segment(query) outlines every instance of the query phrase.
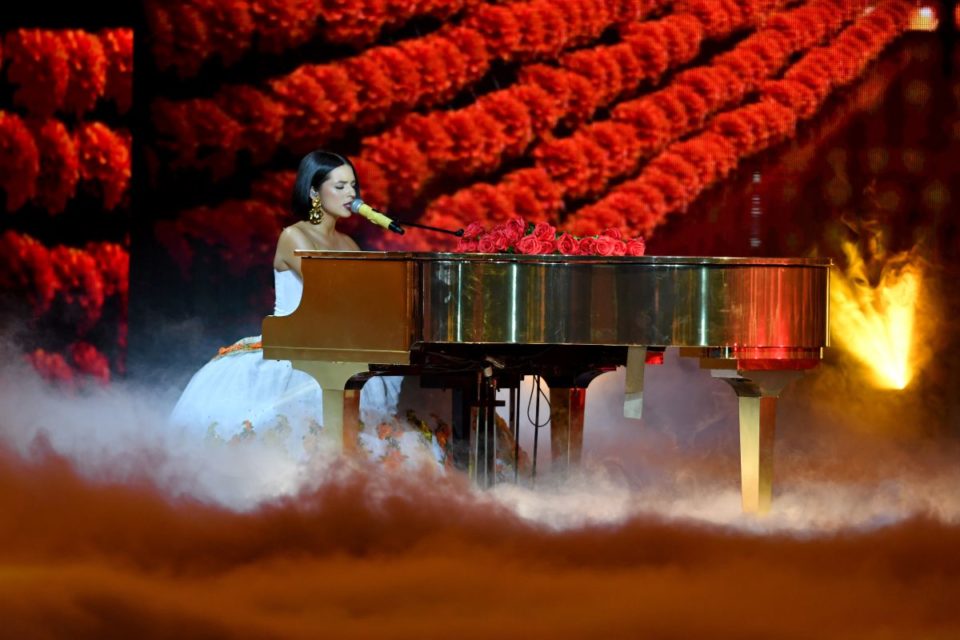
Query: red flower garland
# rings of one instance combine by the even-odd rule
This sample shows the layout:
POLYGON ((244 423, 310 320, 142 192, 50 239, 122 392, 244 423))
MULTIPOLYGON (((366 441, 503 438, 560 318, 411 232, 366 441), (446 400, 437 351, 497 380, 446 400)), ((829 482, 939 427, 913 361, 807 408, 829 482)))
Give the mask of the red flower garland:
MULTIPOLYGON (((283 137, 285 112, 277 102, 261 91, 248 86, 226 86, 218 92, 215 98, 216 105, 230 120, 229 126, 233 144, 223 150, 231 153, 242 151, 248 152, 253 163, 260 164, 267 162, 273 155, 283 137)), ((197 162, 191 158, 190 166, 196 166, 197 162)), ((219 170, 226 171, 226 166, 219 170)))
POLYGON ((94 326, 100 318, 105 297, 105 293, 102 274, 92 256, 81 250, 64 246, 57 246, 50 250, 49 255, 55 273, 60 282, 60 292, 67 305, 76 305, 81 314, 77 319, 77 328, 80 333, 84 333, 94 326))
MULTIPOLYGON (((498 47, 500 37, 484 38, 501 27, 478 29, 490 15, 494 23, 509 22, 521 14, 534 22, 518 24, 524 45, 518 41, 516 47, 553 52, 559 42, 564 48, 590 34, 596 35, 611 23, 583 22, 584 34, 563 28, 564 10, 545 0, 494 7, 483 5, 465 21, 466 26, 446 27, 427 37, 404 41, 394 46, 375 48, 347 60, 323 65, 309 65, 271 83, 271 96, 284 110, 283 146, 298 154, 324 145, 335 128, 355 123, 366 129, 397 113, 419 106, 429 107, 445 102, 486 72, 494 54, 505 60, 512 52, 498 47), (534 24, 548 25, 549 29, 535 30, 534 24), (562 42, 556 40, 559 34, 565 34, 562 42), (362 104, 355 96, 363 94, 362 104)), ((157 126, 177 166, 199 168, 200 161, 193 152, 198 135, 191 121, 204 119, 209 108, 201 98, 154 110, 157 126)), ((564 80, 569 123, 586 121, 600 104, 590 80, 575 74, 564 80)), ((586 13, 605 15, 610 19, 631 19, 647 10, 645 3, 625 0, 612 15, 606 8, 605 0, 576 0, 586 13)), ((622 77, 630 74, 636 65, 626 51, 614 50, 604 56, 604 61, 622 77)), ((164 34, 169 17, 160 6, 149 9, 158 30, 164 34)), ((200 40, 191 51, 206 50, 206 35, 194 34, 200 40)), ((233 146, 221 144, 224 155, 237 152, 233 146)), ((156 46, 172 46, 164 36, 156 46)), ((180 73, 191 73, 179 64, 180 73)), ((191 57, 190 50, 177 52, 191 57)), ((252 125, 244 121, 241 130, 252 125)))
POLYGON ((129 289, 129 253, 121 244, 109 242, 92 242, 87 244, 84 249, 99 267, 101 275, 105 297, 118 296, 125 313, 129 289))
POLYGON ((298 153, 305 153, 312 149, 320 147, 334 127, 347 124, 355 118, 359 107, 348 70, 340 65, 310 65, 301 67, 293 73, 271 83, 272 97, 282 106, 284 115, 284 144, 298 153))
POLYGON ((9 82, 17 87, 13 102, 35 116, 47 117, 60 110, 79 116, 93 110, 101 99, 115 101, 121 114, 130 108, 132 81, 132 28, 105 30, 97 34, 79 30, 40 30, 20 29, 7 34, 5 45, 10 62, 8 77, 9 82))
POLYGON ((36 181, 40 171, 39 160, 39 152, 33 136, 21 118, 15 114, 0 110, 0 186, 6 194, 6 211, 16 211, 36 194, 36 181))
POLYGON ((315 35, 318 17, 314 0, 260 0, 250 3, 251 10, 257 30, 256 42, 259 50, 266 53, 279 53, 306 43, 315 35))
POLYGON ((7 230, 0 238, 0 289, 8 291, 19 291, 24 293, 36 316, 40 316, 48 310, 61 287, 61 283, 52 266, 47 248, 32 237, 7 230))
POLYGON ((24 355, 24 360, 30 364, 44 380, 51 384, 55 383, 71 390, 74 386, 74 372, 61 354, 48 352, 43 349, 37 349, 33 352, 24 355))
POLYGON ((106 210, 112 210, 120 204, 127 192, 131 175, 130 138, 125 132, 115 132, 102 123, 92 122, 80 126, 75 138, 78 151, 81 178, 103 201, 103 205, 106 210))
POLYGON ((57 120, 49 119, 35 125, 33 133, 40 156, 40 172, 36 181, 37 187, 34 201, 52 214, 58 214, 65 209, 68 201, 74 197, 80 177, 79 159, 74 139, 64 124, 57 120))
POLYGON ((256 201, 230 201, 214 208, 200 207, 181 212, 177 219, 160 221, 154 226, 155 236, 177 264, 184 276, 188 276, 194 256, 193 242, 203 242, 217 251, 231 275, 240 276, 251 268, 270 264, 273 258, 277 239, 285 222, 289 222, 289 213, 283 208, 256 201), (243 220, 243 224, 235 224, 235 220, 243 220))
MULTIPOLYGON (((614 109, 614 119, 640 127, 632 130, 627 127, 605 136, 593 125, 582 128, 569 139, 542 142, 534 151, 534 159, 559 183, 567 197, 582 197, 599 193, 611 180, 630 174, 645 156, 676 138, 700 127, 712 113, 741 99, 745 91, 759 84, 759 74, 776 72, 792 46, 808 44, 807 39, 818 39, 836 28, 838 21, 828 9, 833 0, 820 0, 779 15, 774 24, 780 27, 797 22, 804 23, 803 37, 792 40, 780 30, 771 28, 744 40, 729 55, 718 57, 716 65, 681 73, 674 84, 659 92, 614 109), (729 66, 758 70, 745 83, 729 66), (620 161, 609 161, 611 154, 620 161)), ((662 43, 654 52, 674 51, 674 55, 691 56, 702 32, 698 20, 689 15, 679 15, 672 22, 661 21, 623 29, 625 33, 643 42, 637 33, 659 38, 662 43), (688 35, 679 38, 685 28, 688 35)), ((772 124, 750 122, 760 116, 746 112, 732 126, 741 128, 748 138, 741 140, 741 149, 769 144, 772 137, 788 135, 795 119, 785 113, 765 115, 772 124)), ((553 95, 561 109, 571 113, 571 76, 561 70, 535 65, 521 70, 520 84, 535 79, 538 87, 553 95)), ((726 11, 732 14, 726 25, 746 25, 760 16, 765 6, 743 8, 728 4, 726 11)), ((490 203, 489 219, 498 218, 500 198, 486 195, 488 187, 481 185, 476 193, 471 187, 462 191, 466 200, 473 198, 490 203)), ((685 206, 697 185, 674 185, 668 174, 664 186, 679 206, 685 206)), ((465 207, 476 215, 476 202, 462 205, 456 197, 452 201, 442 200, 442 208, 456 207, 460 219, 464 219, 465 207)), ((431 158, 432 181, 451 163, 451 157, 431 158)), ((600 60, 594 51, 569 56, 567 60, 600 60)), ((648 71, 659 74, 663 68, 648 66, 648 71)), ((589 117, 589 105, 578 118, 589 117)), ((720 167, 730 166, 725 155, 720 167)), ((769 111, 773 106, 765 104, 760 111, 769 111)), ((505 186, 497 186, 504 194, 510 190, 505 186)), ((706 159, 707 167, 718 163, 706 159)))
MULTIPOLYGON (((517 215, 532 222, 556 221, 563 206, 562 192, 545 171, 537 168, 517 170, 509 174, 497 185, 477 184, 462 190, 451 196, 442 196, 430 204, 421 218, 422 223, 449 229, 463 228, 472 220, 486 220, 490 222, 503 222, 517 215)), ((397 248, 426 251, 432 248, 431 240, 419 234, 408 234, 400 238, 381 238, 373 243, 379 248, 397 248)))
MULTIPOLYGON (((667 88, 643 98, 618 105, 613 112, 613 119, 633 125, 637 152, 642 155, 685 133, 700 127, 709 114, 740 98, 747 87, 738 84, 739 76, 729 73, 724 64, 685 71, 667 88)), ((555 155, 563 146, 560 142, 546 143, 534 152, 539 163, 553 164, 551 175, 561 179, 570 196, 577 197, 587 194, 592 190, 587 186, 577 185, 578 177, 588 181, 589 175, 582 163, 586 142, 579 131, 568 141, 567 162, 555 155), (580 164, 568 164, 574 158, 580 159, 580 164)), ((728 54, 717 58, 715 62, 727 63, 741 54, 758 59, 756 50, 765 48, 783 56, 790 41, 778 31, 772 29, 764 31, 744 40, 728 54)), ((813 16, 824 16, 824 6, 832 3, 828 0, 797 9, 780 16, 777 25, 789 25, 793 21, 808 20, 813 16)), ((819 38, 836 24, 831 17, 814 24, 812 30, 807 34, 809 38, 819 38)), ((629 173, 637 162, 628 162, 619 165, 610 163, 614 173, 598 181, 604 186, 607 180, 629 173)), ((779 60, 775 60, 763 69, 771 73, 778 68, 779 60)), ((783 123, 788 130, 791 125, 788 117, 783 123)), ((628 137, 631 129, 624 129, 621 134, 628 137)), ((797 40, 792 44, 805 44, 805 41, 797 40)), ((586 225, 596 227, 593 222, 587 221, 586 225)), ((582 130, 585 134, 592 125, 582 130)), ((682 197, 677 202, 686 202, 682 197)))
POLYGON ((100 97, 104 95, 106 91, 108 62, 99 38, 95 35, 79 30, 67 30, 61 33, 70 67, 69 81, 63 100, 63 109, 75 115, 80 115, 93 109, 100 97))
POLYGON ((197 12, 197 17, 204 22, 209 56, 218 56, 225 66, 233 65, 250 49, 254 32, 261 26, 255 19, 255 4, 244 0, 189 0, 197 12))
POLYGON ((116 295, 120 298, 124 315, 128 293, 129 269, 129 253, 120 244, 106 242, 89 243, 85 249, 59 246, 49 249, 31 236, 7 231, 0 238, 0 289, 24 293, 36 316, 47 312, 58 294, 62 294, 68 304, 76 303, 84 310, 85 326, 89 327, 96 322, 105 298, 116 295))
POLYGON ((6 34, 4 46, 8 61, 7 78, 10 83, 18 87, 14 93, 13 99, 15 104, 41 116, 49 116, 62 106, 69 82, 70 70, 68 55, 62 39, 55 31, 31 29, 20 29, 6 34))
MULTIPOLYGON (((639 80, 633 70, 641 66, 633 56, 633 48, 653 40, 660 43, 649 50, 661 60, 656 67, 647 66, 645 72, 655 76, 668 67, 686 61, 697 51, 701 29, 693 16, 673 16, 629 30, 627 44, 579 52, 565 57, 560 61, 567 69, 555 69, 541 65, 532 65, 521 70, 519 86, 535 87, 544 94, 554 96, 554 107, 564 113, 569 122, 579 122, 590 118, 597 107, 637 84, 639 80), (586 76, 593 76, 598 68, 607 69, 607 74, 591 85, 586 76), (630 77, 630 84, 623 84, 626 77, 630 77)), ((580 197, 599 194, 610 179, 629 173, 649 146, 644 144, 623 125, 610 124, 587 129, 587 133, 570 139, 543 143, 535 150, 534 157, 563 187, 569 197, 580 197)), ((463 128, 453 131, 450 137, 463 143, 442 149, 439 156, 430 152, 432 137, 420 135, 414 138, 430 160, 431 175, 404 194, 397 204, 401 206, 410 201, 431 181, 448 171, 453 175, 465 176, 492 170, 507 153, 529 144, 523 135, 513 143, 489 127, 484 135, 472 137, 483 117, 482 101, 455 114, 474 114, 474 122, 462 122, 463 128)), ((703 106, 697 92, 681 87, 667 95, 654 97, 652 101, 666 100, 675 93, 688 102, 700 102, 699 108, 692 107, 694 124, 702 120, 703 106)), ((661 116, 664 122, 677 122, 688 128, 687 108, 674 97, 673 114, 661 116)), ((485 16, 492 19, 501 16, 497 24, 501 30, 512 24, 505 16, 513 16, 497 8, 486 11, 485 16)), ((486 99, 507 94, 516 87, 489 94, 486 99)), ((379 147, 382 139, 368 141, 370 149, 379 147)), ((451 122, 450 113, 438 117, 441 122, 451 122)), ((381 167, 390 174, 395 167, 381 167)))
MULTIPOLYGON (((553 96, 554 103, 569 125, 589 120, 597 109, 637 86, 644 76, 635 74, 639 68, 651 77, 659 76, 665 69, 689 60, 697 51, 702 30, 695 17, 681 14, 629 29, 624 44, 581 51, 561 57, 562 70, 535 64, 520 71, 519 85, 490 94, 469 107, 432 117, 441 127, 430 128, 419 115, 415 131, 398 124, 388 133, 365 142, 364 157, 368 158, 388 140, 400 145, 404 138, 418 149, 428 161, 428 172, 418 181, 394 185, 391 204, 402 208, 415 200, 430 183, 443 176, 465 177, 494 171, 504 159, 521 154, 533 141, 526 122, 533 122, 529 111, 510 94, 535 86, 539 93, 553 96), (642 65, 634 56, 634 48, 647 45, 658 66, 642 65)), ((639 160, 641 144, 632 136, 617 148, 612 158, 603 146, 620 141, 619 136, 606 136, 600 142, 587 135, 568 141, 547 144, 548 148, 535 155, 555 178, 562 180, 572 198, 598 194, 625 167, 634 167, 639 160), (551 153, 560 155, 560 162, 551 161, 551 153)), ((536 28, 527 24, 544 16, 533 9, 541 3, 525 5, 486 6, 474 16, 475 25, 505 48, 521 49, 522 33, 537 33, 536 28), (517 20, 522 13, 530 19, 517 20)), ((698 94, 681 86, 651 99, 676 102, 666 119, 683 131, 702 121, 704 105, 691 107, 695 116, 688 117, 682 101, 699 102, 698 94)), ((397 165, 379 165, 384 173, 394 176, 405 157, 395 154, 397 165)))
POLYGON ((280 53, 304 44, 320 32, 329 42, 353 45, 359 47, 371 44, 385 27, 401 24, 417 16, 433 16, 444 19, 477 4, 480 0, 424 0, 416 2, 391 2, 384 0, 359 0, 348 3, 341 0, 267 0, 258 3, 247 0, 199 0, 171 5, 152 0, 145 7, 152 52, 158 68, 162 70, 172 69, 181 77, 195 76, 207 61, 217 55, 226 67, 234 64, 256 44, 261 52, 280 53), (324 25, 318 29, 320 19, 324 25))
MULTIPOLYGON (((773 3, 768 0, 727 0, 717 3, 693 0, 678 3, 672 16, 651 23, 622 27, 623 42, 611 47, 600 47, 564 57, 570 69, 534 65, 520 70, 518 85, 485 96, 463 110, 405 117, 376 139, 364 141, 363 175, 375 169, 377 189, 385 200, 380 206, 404 207, 415 201, 429 184, 445 176, 467 176, 493 171, 506 159, 525 153, 532 143, 547 138, 557 117, 572 125, 589 120, 598 107, 633 89, 626 80, 645 73, 654 79, 672 65, 695 54, 703 37, 720 37, 766 20, 764 30, 741 41, 731 53, 719 56, 710 67, 680 73, 664 92, 643 98, 629 118, 615 116, 615 127, 584 127, 565 143, 575 164, 551 166, 547 176, 561 179, 553 187, 569 198, 595 194, 612 180, 629 175, 646 155, 703 126, 712 114, 739 103, 747 91, 775 86, 765 82, 793 54, 835 31, 853 12, 845 2, 839 10, 831 0, 814 0, 793 10, 765 18, 773 3), (591 175, 589 185, 576 182, 576 175, 591 175), (585 60, 597 63, 589 80, 585 60), (622 162, 606 161, 612 151, 622 162), (485 135, 477 137, 478 124, 485 128, 485 135), (521 87, 529 91, 507 93, 521 87)), ((356 86, 373 88, 363 107, 342 109, 318 118, 325 101, 307 98, 278 108, 287 111, 282 146, 302 144, 305 150, 319 146, 334 126, 355 124, 368 128, 417 106, 438 104, 463 87, 463 74, 486 68, 493 56, 535 59, 556 47, 558 35, 548 28, 558 14, 569 24, 564 47, 582 41, 569 34, 611 20, 616 3, 607 2, 591 23, 584 8, 598 6, 586 1, 555 7, 530 2, 476 8, 461 26, 393 47, 381 47, 323 68, 350 65, 362 79, 356 86), (479 42, 476 55, 463 62, 464 45, 449 46, 454 31, 467 42, 479 42), (287 124, 318 116, 292 141, 287 124), (516 51, 491 51, 497 39, 516 45, 516 51), (429 37, 446 38, 446 42, 421 46, 429 37), (449 69, 440 69, 435 62, 449 57, 449 69), (510 24, 518 28, 515 38, 509 33, 510 24)), ((669 162, 651 173, 651 181, 624 193, 661 189, 653 207, 635 208, 646 221, 660 215, 658 201, 682 207, 730 165, 728 151, 733 148, 734 160, 790 133, 799 113, 785 102, 789 96, 782 90, 756 108, 720 122, 724 133, 697 136, 695 146, 678 148, 703 162, 695 174, 680 169, 689 165, 669 162)), ((506 203, 517 203, 512 188, 502 183, 493 189, 480 185, 474 195, 501 216, 506 203)), ((844 59, 867 40, 849 37, 844 59)), ((856 65, 838 68, 836 78, 849 77, 856 65)), ((810 65, 808 83, 821 70, 810 65)), ((432 203, 423 216, 434 215, 432 203)), ((535 157, 548 158, 546 150, 535 157)))
POLYGON ((0 111, 0 186, 6 193, 8 210, 15 211, 31 199, 55 214, 63 211, 67 202, 74 196, 79 179, 96 196, 102 198, 104 208, 109 210, 117 207, 126 195, 131 175, 130 158, 130 138, 128 132, 112 130, 102 123, 90 122, 81 125, 72 135, 61 122, 53 119, 32 122, 33 131, 15 114, 0 111))
MULTIPOLYGON (((267 173, 261 178, 251 184, 251 200, 259 201, 278 206, 289 206, 291 196, 296 176, 295 171, 280 171, 267 173)), ((363 176, 363 191, 366 199, 367 193, 367 181, 366 174, 358 169, 358 174, 363 176)))
POLYGON ((190 167, 209 170, 212 176, 224 177, 233 170, 241 132, 241 126, 213 101, 206 99, 197 100, 190 103, 179 103, 159 98, 153 105, 153 117, 158 136, 158 146, 163 150, 173 151, 174 155, 167 160, 173 169, 190 167))
POLYGON ((109 364, 106 357, 90 343, 79 341, 70 345, 68 349, 71 361, 78 372, 88 376, 102 385, 109 384, 111 376, 109 364))
POLYGON ((814 112, 832 87, 850 81, 906 25, 910 4, 908 0, 886 0, 871 13, 844 31, 827 47, 810 52, 784 74, 786 79, 766 85, 774 92, 755 103, 715 117, 706 132, 687 141, 670 146, 665 152, 649 163, 638 178, 623 185, 602 200, 579 211, 565 225, 572 232, 598 224, 608 224, 617 211, 639 211, 626 223, 631 230, 648 233, 672 211, 681 211, 705 188, 728 173, 740 159, 773 145, 791 134, 798 118, 814 112), (661 196, 652 200, 653 193, 661 196))
POLYGON ((466 7, 478 4, 480 0, 447 0, 408 2, 387 2, 383 0, 364 0, 347 2, 343 0, 325 0, 318 15, 324 22, 323 34, 325 39, 331 42, 349 44, 358 47, 366 46, 375 41, 383 30, 391 26, 401 24, 416 16, 432 16, 442 19, 448 18, 461 11, 466 7))
POLYGON ((60 386, 70 391, 75 391, 80 383, 91 381, 104 385, 110 384, 111 375, 108 360, 96 347, 86 342, 80 341, 71 344, 67 350, 72 366, 62 354, 50 352, 43 349, 38 349, 23 356, 25 361, 31 365, 46 382, 60 386), (78 379, 78 373, 84 377, 78 379))
POLYGON ((189 77, 197 74, 204 61, 210 57, 213 51, 208 42, 207 27, 200 13, 194 5, 182 3, 172 6, 160 0, 146 0, 144 7, 146 21, 153 47, 154 58, 159 70, 174 69, 181 78, 189 77))
POLYGON ((108 63, 107 76, 104 97, 116 104, 119 113, 124 114, 128 112, 132 104, 133 62, 133 44, 134 40, 133 29, 128 28, 104 29, 99 35, 108 63))

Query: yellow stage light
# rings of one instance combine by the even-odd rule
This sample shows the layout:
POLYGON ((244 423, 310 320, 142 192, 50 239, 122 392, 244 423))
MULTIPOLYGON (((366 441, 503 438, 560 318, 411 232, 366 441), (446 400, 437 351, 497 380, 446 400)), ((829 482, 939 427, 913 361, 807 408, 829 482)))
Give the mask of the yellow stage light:
POLYGON ((867 276, 867 267, 856 245, 848 242, 843 247, 849 267, 844 271, 835 268, 831 274, 831 333, 835 345, 847 351, 870 369, 872 381, 878 388, 903 389, 908 385, 914 374, 915 365, 916 315, 921 289, 922 271, 918 263, 902 259, 889 261, 882 269, 877 284, 871 284, 867 276))

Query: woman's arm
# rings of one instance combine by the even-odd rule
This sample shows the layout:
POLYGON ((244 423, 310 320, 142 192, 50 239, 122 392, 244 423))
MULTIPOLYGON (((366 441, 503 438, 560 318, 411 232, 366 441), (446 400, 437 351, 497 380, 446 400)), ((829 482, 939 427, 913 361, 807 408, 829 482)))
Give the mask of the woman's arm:
POLYGON ((301 258, 295 255, 294 251, 299 249, 304 250, 313 249, 307 238, 298 230, 293 226, 284 228, 278 240, 274 263, 274 268, 279 271, 292 270, 302 279, 301 264, 301 258))

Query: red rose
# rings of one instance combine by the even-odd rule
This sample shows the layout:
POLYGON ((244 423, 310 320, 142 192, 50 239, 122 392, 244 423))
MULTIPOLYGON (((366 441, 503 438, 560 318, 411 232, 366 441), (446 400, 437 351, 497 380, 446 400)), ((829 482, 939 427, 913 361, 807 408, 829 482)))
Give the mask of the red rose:
POLYGON ((537 254, 541 252, 541 242, 535 235, 527 235, 520 239, 520 240, 516 245, 516 249, 523 254, 537 254))
POLYGON ((586 237, 579 240, 579 255, 597 255, 597 239, 593 237, 586 237))
POLYGON ((613 251, 612 255, 617 256, 621 256, 625 255, 626 251, 626 244, 621 240, 615 240, 613 244, 613 251))
POLYGON ((458 253, 475 252, 478 250, 478 242, 475 240, 469 240, 463 237, 458 239, 457 243, 454 249, 454 251, 458 253))
POLYGON ((463 240, 474 240, 478 238, 484 231, 484 227, 480 223, 476 222, 472 222, 465 228, 464 233, 462 237, 463 240))
POLYGON ((541 247, 539 253, 542 254, 551 254, 556 252, 557 248, 557 244, 556 240, 550 239, 552 240, 540 240, 540 245, 541 247))
POLYGON ((622 240, 622 234, 620 230, 616 228, 610 228, 602 231, 601 235, 612 238, 618 240, 622 240))
POLYGON ((537 222, 533 231, 533 235, 542 241, 554 240, 556 236, 556 229, 551 225, 545 222, 537 222))
POLYGON ((488 234, 494 238, 496 250, 502 252, 507 250, 513 244, 507 236, 502 232, 492 232, 488 234))
POLYGON ((567 233, 563 233, 557 240, 557 249, 561 254, 568 255, 577 255, 580 250, 579 242, 574 237, 567 233))
POLYGON ((641 237, 637 237, 627 242, 626 247, 626 255, 631 256, 643 256, 645 253, 645 240, 641 237))
POLYGON ((601 256, 609 256, 614 255, 615 250, 614 245, 621 242, 607 236, 599 236, 596 240, 596 253, 601 256))
POLYGON ((494 253, 497 251, 496 238, 490 234, 486 234, 478 239, 478 250, 482 253, 494 253))
POLYGON ((503 226, 503 232, 512 244, 517 242, 522 238, 526 231, 526 223, 522 217, 517 216, 510 219, 503 226))

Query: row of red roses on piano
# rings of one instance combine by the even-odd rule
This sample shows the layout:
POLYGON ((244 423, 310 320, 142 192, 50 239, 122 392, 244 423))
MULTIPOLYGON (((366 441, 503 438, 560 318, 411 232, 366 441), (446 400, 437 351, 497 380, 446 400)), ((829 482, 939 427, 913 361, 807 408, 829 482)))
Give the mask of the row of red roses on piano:
POLYGON ((413 18, 429 16, 445 19, 461 11, 464 7, 475 5, 481 0, 420 0, 401 2, 382 0, 354 0, 348 3, 337 0, 306 1, 302 0, 272 0, 268 2, 254 2, 250 0, 194 0, 175 3, 152 1, 146 3, 145 10, 154 59, 160 70, 172 69, 182 78, 197 75, 205 63, 216 56, 224 67, 230 67, 250 52, 277 54, 305 44, 319 34, 327 42, 359 47, 373 43, 385 28, 403 24, 413 18))
POLYGON ((6 34, 0 47, 0 67, 6 67, 7 81, 16 87, 13 96, 13 103, 34 116, 46 117, 58 112, 79 116, 92 110, 101 102, 112 102, 119 113, 127 113, 132 102, 133 57, 133 30, 128 28, 113 28, 93 33, 74 29, 55 30, 33 29, 19 29, 6 34))
MULTIPOLYGON (((332 133, 352 125, 363 131, 416 107, 432 107, 444 103, 487 72, 492 61, 513 58, 528 60, 547 55, 520 55, 526 48, 536 52, 528 37, 536 22, 518 20, 511 12, 560 10, 545 0, 479 8, 477 18, 465 21, 466 26, 444 28, 429 36, 369 50, 349 59, 321 65, 305 65, 286 76, 271 81, 267 90, 244 86, 223 87, 213 97, 178 101, 158 100, 153 107, 153 118, 172 168, 209 170, 215 178, 230 174, 239 151, 247 151, 256 164, 267 161, 278 146, 299 154, 325 145, 332 133), (490 16, 491 25, 479 19, 490 16)), ((539 84, 563 103, 552 122, 569 111, 571 120, 583 121, 601 104, 643 78, 657 77, 670 66, 688 59, 696 49, 700 38, 691 41, 689 31, 699 29, 697 19, 688 15, 686 21, 669 19, 662 26, 640 25, 637 30, 624 29, 629 45, 602 48, 598 51, 584 50, 567 57, 566 62, 577 74, 557 78, 543 72, 526 84, 539 84), (605 83, 614 88, 597 91, 605 83)), ((573 28, 582 20, 550 35, 550 43, 561 33, 563 41, 549 46, 550 52, 597 36, 599 23, 590 22, 579 32, 573 28)), ((590 9, 604 0, 578 0, 595 15, 620 20, 648 10, 647 4, 632 1, 617 14, 590 9)), ((558 107, 532 107, 534 118, 554 111, 558 107)), ((502 107, 507 117, 525 102, 502 107)), ((491 126, 498 132, 507 128, 496 125, 497 111, 491 126)), ((573 11, 578 3, 574 2, 562 10, 573 11)))
POLYGON ((67 358, 62 354, 41 349, 37 349, 23 356, 24 360, 34 368, 45 381, 73 390, 87 386, 91 381, 104 385, 109 384, 111 373, 108 358, 93 345, 82 340, 71 344, 67 349, 67 358))
MULTIPOLYGON (((712 114, 742 101, 744 96, 757 89, 783 66, 791 55, 808 48, 840 29, 842 22, 859 12, 852 2, 844 6, 844 12, 839 12, 835 0, 816 0, 797 9, 777 14, 767 20, 760 31, 744 39, 730 51, 714 58, 709 65, 693 68, 677 74, 671 84, 657 92, 619 104, 611 113, 611 120, 582 126, 567 138, 548 138, 534 147, 532 154, 536 167, 510 173, 497 185, 477 184, 436 200, 426 208, 422 222, 441 227, 461 227, 466 221, 480 219, 495 222, 517 213, 535 220, 552 219, 560 213, 565 198, 597 197, 612 180, 625 177, 636 171, 642 161, 663 149, 671 142, 702 127, 712 114), (536 198, 524 198, 517 188, 516 182, 535 187, 536 198), (532 199, 535 208, 527 209, 532 199)), ((411 236, 398 240, 405 247, 423 250, 429 239, 411 236)))
POLYGON ((854 80, 890 41, 905 30, 914 7, 910 0, 884 0, 873 11, 846 29, 827 46, 811 51, 785 73, 783 79, 765 83, 758 102, 717 116, 704 133, 674 144, 646 165, 638 177, 620 184, 602 199, 573 213, 564 228, 573 233, 614 224, 623 224, 628 233, 648 234, 671 213, 683 211, 704 190, 730 173, 741 160, 792 136, 798 119, 810 117, 817 112, 831 91, 854 80), (624 212, 630 212, 629 218, 624 219, 624 212))
MULTIPOLYGON (((8 230, 0 236, 0 290, 23 295, 37 318, 52 310, 57 300, 66 305, 58 311, 76 310, 76 331, 80 336, 94 327, 101 317, 105 301, 112 296, 118 296, 121 318, 125 319, 128 299, 129 253, 121 244, 107 242, 90 242, 82 249, 62 245, 48 248, 31 236, 8 230)), ((125 346, 126 335, 120 335, 121 346, 125 346)), ((73 313, 64 313, 64 317, 72 317, 73 313)))
POLYGON ((13 212, 31 201, 51 213, 60 213, 76 194, 78 186, 102 200, 104 209, 112 210, 121 204, 128 191, 131 175, 131 138, 127 131, 114 131, 101 122, 81 123, 73 132, 55 118, 25 120, 11 112, 0 111, 0 188, 6 193, 6 209, 13 212))
POLYGON ((549 254, 595 256, 642 256, 645 252, 645 242, 642 237, 624 238, 618 228, 610 228, 598 234, 581 237, 558 231, 555 227, 545 222, 530 223, 517 216, 487 230, 481 223, 473 222, 467 226, 462 237, 458 240, 454 252, 507 253, 531 255, 545 255, 549 254))

